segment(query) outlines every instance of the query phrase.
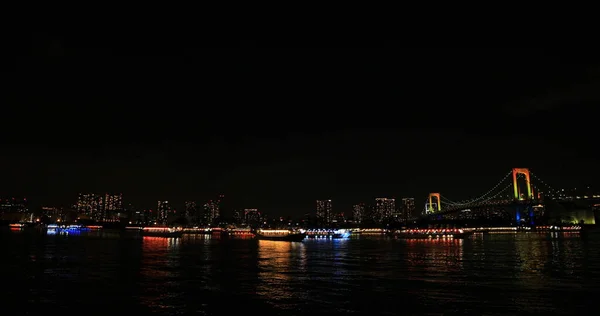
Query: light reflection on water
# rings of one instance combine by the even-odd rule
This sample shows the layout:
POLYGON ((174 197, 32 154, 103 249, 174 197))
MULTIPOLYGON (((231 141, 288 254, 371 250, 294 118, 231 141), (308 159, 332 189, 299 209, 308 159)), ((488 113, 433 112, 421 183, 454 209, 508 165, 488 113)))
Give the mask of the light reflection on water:
POLYGON ((288 307, 293 309, 295 306, 292 302, 304 299, 304 292, 296 290, 294 281, 304 273, 302 263, 305 256, 305 245, 301 242, 272 241, 266 240, 258 240, 258 252, 259 282, 256 288, 256 293, 272 304, 277 305, 281 308, 285 309, 288 307))
POLYGON ((180 258, 178 254, 180 238, 172 238, 144 236, 142 240, 142 250, 140 270, 141 280, 141 286, 140 303, 148 307, 152 310, 172 310, 178 307, 173 304, 169 304, 170 301, 176 301, 178 297, 183 294, 183 290, 180 286, 179 269, 180 258))
POLYGON ((50 236, 34 232, 13 232, 7 229, 0 233, 0 245, 4 252, 0 264, 0 278, 12 286, 3 288, 0 294, 7 302, 6 308, 16 307, 35 314, 41 310, 86 307, 105 314, 121 312, 124 305, 128 311, 163 315, 184 314, 220 315, 231 312, 292 315, 321 314, 404 314, 409 310, 415 315, 436 314, 456 315, 575 314, 581 310, 594 308, 595 297, 600 294, 600 235, 583 239, 577 234, 550 234, 528 233, 478 235, 468 239, 409 240, 378 238, 338 239, 309 239, 302 242, 291 242, 222 238, 209 235, 185 235, 181 238, 145 237, 130 238, 115 234, 62 235, 50 236), (97 304, 100 296, 102 301, 112 304, 97 304), (231 303, 222 306, 223 299, 231 303))

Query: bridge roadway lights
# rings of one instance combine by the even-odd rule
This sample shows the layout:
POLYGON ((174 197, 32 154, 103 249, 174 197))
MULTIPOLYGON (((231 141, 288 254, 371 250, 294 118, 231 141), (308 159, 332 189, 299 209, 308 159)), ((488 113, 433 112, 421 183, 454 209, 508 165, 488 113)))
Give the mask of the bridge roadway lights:
MULTIPOLYGON (((511 202, 504 203, 493 205, 491 206, 511 206, 514 211, 515 209, 515 216, 516 224, 520 224, 523 217, 527 215, 529 220, 529 225, 535 225, 535 215, 533 206, 541 203, 541 201, 534 199, 528 199, 522 200, 516 199, 511 202)), ((442 216, 449 213, 458 212, 461 210, 460 208, 456 209, 449 208, 451 209, 440 209, 439 211, 426 214, 422 214, 422 218, 428 218, 433 220, 438 219, 442 216)), ((478 206, 470 207, 475 210, 478 206)), ((485 204, 480 206, 487 207, 485 204)))

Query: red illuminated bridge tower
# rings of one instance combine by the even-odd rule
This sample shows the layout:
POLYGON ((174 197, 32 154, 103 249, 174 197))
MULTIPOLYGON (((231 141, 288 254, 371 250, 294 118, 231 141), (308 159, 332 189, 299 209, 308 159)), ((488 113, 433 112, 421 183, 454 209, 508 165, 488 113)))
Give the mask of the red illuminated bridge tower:
POLYGON ((522 199, 520 195, 520 191, 517 179, 518 179, 519 174, 520 175, 524 176, 526 185, 527 193, 526 199, 532 199, 534 198, 534 194, 532 188, 530 174, 530 172, 528 168, 513 168, 512 171, 513 178, 514 198, 517 200, 522 199))

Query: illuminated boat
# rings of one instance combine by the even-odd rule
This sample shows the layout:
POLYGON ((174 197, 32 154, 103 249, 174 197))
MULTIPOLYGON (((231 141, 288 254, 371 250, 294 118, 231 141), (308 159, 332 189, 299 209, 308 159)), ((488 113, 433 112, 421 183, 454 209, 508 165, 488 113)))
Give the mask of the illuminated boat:
POLYGON ((433 239, 444 238, 448 239, 459 238, 464 238, 474 233, 471 231, 466 231, 462 229, 405 229, 403 230, 398 230, 391 233, 391 235, 398 238, 407 239, 433 239))
POLYGON ((306 236, 305 232, 296 231, 287 229, 257 229, 254 233, 257 239, 268 240, 293 241, 300 241, 304 240, 306 236))
POLYGON ((47 229, 47 233, 51 235, 61 234, 70 235, 77 235, 81 233, 81 232, 85 232, 90 230, 90 228, 80 225, 64 225, 50 224, 46 227, 47 229))
POLYGON ((233 237, 254 237, 254 233, 253 233, 252 229, 248 228, 236 228, 232 229, 228 229, 226 232, 226 236, 233 237))
POLYGON ((63 228, 62 229, 62 230, 71 231, 89 231, 90 229, 84 226, 80 225, 69 225, 63 228))
POLYGON ((350 236, 351 232, 350 230, 344 229, 310 229, 306 231, 307 237, 307 238, 328 239, 334 239, 347 238, 350 236))
POLYGON ((140 231, 143 236, 167 237, 181 237, 183 234, 183 230, 179 228, 167 227, 162 227, 154 226, 152 227, 143 227, 140 231))

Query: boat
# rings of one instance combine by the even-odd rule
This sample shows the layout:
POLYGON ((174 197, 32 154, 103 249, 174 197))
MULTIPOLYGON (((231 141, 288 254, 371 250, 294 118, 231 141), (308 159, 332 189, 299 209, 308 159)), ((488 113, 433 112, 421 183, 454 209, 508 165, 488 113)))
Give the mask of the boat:
POLYGON ((306 231, 306 236, 307 238, 318 239, 336 239, 347 238, 349 237, 351 233, 349 230, 345 229, 310 229, 306 231))
POLYGON ((181 237, 183 234, 183 230, 178 228, 168 227, 162 227, 154 226, 152 227, 143 227, 140 231, 142 236, 168 237, 181 237))
POLYGON ((301 241, 305 239, 307 233, 298 231, 286 229, 257 229, 254 233, 257 239, 266 240, 292 241, 301 241))
POLYGON ((235 228, 233 229, 228 229, 226 232, 225 236, 232 237, 254 237, 254 235, 253 231, 249 228, 235 228))
POLYGON ((62 230, 71 231, 87 231, 91 230, 87 227, 80 225, 69 225, 67 226, 62 228, 62 230))
POLYGON ((464 238, 474 233, 471 231, 466 231, 462 229, 405 229, 392 232, 391 231, 391 235, 398 238, 409 239, 431 239, 444 238, 448 239, 459 238, 464 238))

